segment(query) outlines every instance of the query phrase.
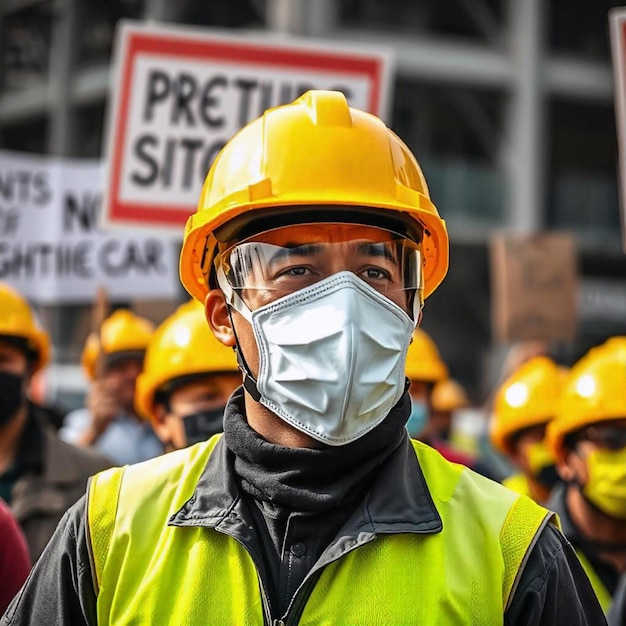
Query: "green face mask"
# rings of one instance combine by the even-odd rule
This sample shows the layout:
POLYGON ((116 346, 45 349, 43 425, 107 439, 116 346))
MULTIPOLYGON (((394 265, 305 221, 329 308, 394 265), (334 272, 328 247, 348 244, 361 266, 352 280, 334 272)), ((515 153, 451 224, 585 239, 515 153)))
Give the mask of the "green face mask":
POLYGON ((587 458, 587 463, 589 474, 589 479, 582 491, 585 497, 607 515, 616 518, 626 520, 626 447, 616 450, 597 449, 591 452, 587 458))
POLYGON ((558 475, 556 471, 555 462, 554 458, 543 441, 540 441, 529 445, 526 452, 529 466, 532 473, 536 480, 547 487, 552 487, 558 480, 558 475))

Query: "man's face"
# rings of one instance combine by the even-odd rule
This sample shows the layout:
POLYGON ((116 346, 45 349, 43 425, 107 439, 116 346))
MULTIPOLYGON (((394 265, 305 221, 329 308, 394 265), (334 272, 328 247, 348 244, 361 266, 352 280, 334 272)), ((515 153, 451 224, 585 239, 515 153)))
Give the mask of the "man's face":
MULTIPOLYGON (((8 375, 5 380, 5 387, 0 390, 0 424, 5 424, 17 417, 26 405, 26 390, 31 378, 31 371, 29 359, 23 350, 9 341, 0 339, 0 373, 8 375)), ((0 385, 4 384, 0 380, 0 385)))
POLYGON ((125 411, 130 413, 134 413, 134 401, 136 380, 142 369, 142 362, 135 358, 124 358, 115 361, 107 367, 102 378, 106 388, 113 397, 116 403, 125 411))
MULTIPOLYGON (((355 224, 331 224, 322 223, 292 226, 272 230, 251 238, 236 247, 236 254, 229 257, 231 267, 236 268, 240 282, 238 292, 248 308, 252 311, 342 271, 352 272, 411 316, 413 316, 413 301, 421 277, 419 265, 419 253, 396 235, 383 229, 355 224), (412 272, 408 267, 412 263, 412 272)), ((247 321, 234 311, 236 330, 241 349, 253 374, 258 375, 258 353, 252 329, 247 321)))
POLYGON ((23 350, 20 349, 11 343, 0 339, 0 371, 20 376, 26 376, 29 370, 29 363, 26 355, 23 350))
POLYGON ((207 411, 223 410, 231 394, 241 383, 241 375, 237 372, 212 374, 176 388, 169 396, 169 412, 163 404, 156 405, 155 410, 156 421, 155 430, 162 442, 167 446, 173 449, 185 448, 188 444, 185 433, 184 420, 188 416, 207 411))

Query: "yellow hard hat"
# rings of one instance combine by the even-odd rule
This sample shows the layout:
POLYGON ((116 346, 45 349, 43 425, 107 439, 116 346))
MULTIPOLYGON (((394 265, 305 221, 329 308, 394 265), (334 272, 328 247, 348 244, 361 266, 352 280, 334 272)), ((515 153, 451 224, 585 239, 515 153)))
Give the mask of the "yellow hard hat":
POLYGON ((50 355, 50 344, 48 334, 36 324, 34 316, 30 307, 24 298, 14 289, 5 283, 0 283, 0 336, 26 340, 27 349, 36 355, 33 365, 33 373, 43 368, 48 363, 50 355))
POLYGON ((204 307, 194 300, 181 306, 158 327, 149 343, 144 360, 144 368, 136 382, 136 408, 145 419, 151 417, 156 392, 165 384, 175 379, 196 374, 230 372, 238 372, 237 360, 233 349, 225 346, 217 340, 211 331, 204 314, 204 307))
POLYGON ((378 219, 386 212, 392 217, 401 215, 424 230, 423 250, 424 260, 424 298, 433 292, 445 276, 448 266, 448 238, 445 225, 431 201, 422 171, 411 151, 380 119, 366 112, 349 107, 344 94, 332 91, 309 91, 292 103, 271 109, 239 131, 216 157, 207 176, 196 213, 187 220, 180 260, 181 282, 193 297, 204 303, 218 241, 227 242, 236 228, 254 217, 267 217, 286 207, 307 207, 305 213, 313 222, 316 211, 332 212, 361 207, 375 209, 378 219))
POLYGON ((106 356, 122 352, 144 352, 154 331, 154 325, 148 320, 133 313, 126 309, 118 309, 102 322, 99 334, 91 333, 88 337, 81 356, 81 363, 87 378, 93 381, 96 377, 96 364, 101 349, 106 356))
POLYGON ((462 386, 457 382, 449 378, 439 382, 434 386, 431 397, 431 406, 433 411, 440 412, 450 412, 460 408, 469 406, 469 400, 462 386))
POLYGON ((414 332, 412 341, 408 349, 405 369, 406 375, 410 380, 434 383, 448 378, 448 370, 440 355, 435 343, 429 335, 422 328, 417 327, 414 332))
POLYGON ((626 350, 622 341, 609 340, 606 344, 593 348, 575 364, 570 373, 559 404, 556 417, 548 427, 548 444, 557 458, 562 459, 565 452, 564 441, 567 435, 594 423, 611 420, 626 419, 626 350))
POLYGON ((495 395, 490 436, 492 444, 503 453, 513 455, 512 436, 522 430, 530 427, 549 423, 555 416, 567 374, 566 369, 558 366, 553 360, 546 356, 536 356, 526 361, 501 384, 495 395))

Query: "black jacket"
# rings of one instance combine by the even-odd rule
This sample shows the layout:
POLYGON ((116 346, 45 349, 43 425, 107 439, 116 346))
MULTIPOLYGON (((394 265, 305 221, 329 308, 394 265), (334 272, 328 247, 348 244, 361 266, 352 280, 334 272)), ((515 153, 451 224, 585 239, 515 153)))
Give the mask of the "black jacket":
MULTIPOLYGON (((96 602, 85 520, 85 499, 68 512, 21 594, 5 614, 0 624, 95 625, 96 602)), ((545 626, 557 624, 599 626, 606 622, 588 581, 570 545, 556 529, 549 524, 541 533, 525 565, 511 604, 504 618, 504 624, 545 626)), ((268 589, 273 618, 282 618, 283 608, 294 601, 289 592, 286 599, 281 598, 284 564, 272 546, 271 534, 261 532, 262 517, 270 513, 249 498, 243 497, 234 470, 233 456, 222 439, 212 454, 192 497, 168 523, 176 525, 216 525, 211 510, 229 508, 228 533, 238 538, 252 555, 259 568, 262 583, 268 589)), ((385 524, 386 532, 405 532, 407 520, 422 533, 441 531, 441 519, 431 500, 425 481, 409 440, 405 438, 400 445, 383 463, 366 497, 372 533, 376 533, 376 523, 385 524), (398 511, 391 506, 400 507, 403 524, 392 530, 398 511)), ((328 515, 308 517, 285 527, 282 544, 292 555, 294 546, 304 543, 298 550, 303 554, 317 555, 320 551, 305 543, 313 537, 331 537, 321 546, 326 558, 338 555, 363 532, 362 506, 355 506, 343 522, 340 535, 330 534, 323 524, 336 526, 337 520, 328 515)), ((305 560, 300 572, 306 574, 312 565, 305 560)), ((325 564, 319 560, 312 566, 319 569, 325 564)))

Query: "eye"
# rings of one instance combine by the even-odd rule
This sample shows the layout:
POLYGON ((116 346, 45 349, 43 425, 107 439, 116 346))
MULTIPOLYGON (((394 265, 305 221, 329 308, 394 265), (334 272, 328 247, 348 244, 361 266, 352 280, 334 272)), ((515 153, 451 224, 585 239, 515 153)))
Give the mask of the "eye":
POLYGON ((309 275, 311 272, 310 268, 303 266, 294 266, 286 269, 281 272, 279 276, 295 277, 299 277, 309 275))
POLYGON ((380 268, 375 267, 371 267, 365 269, 362 273, 366 279, 372 280, 376 280, 387 279, 390 277, 388 272, 380 268))

